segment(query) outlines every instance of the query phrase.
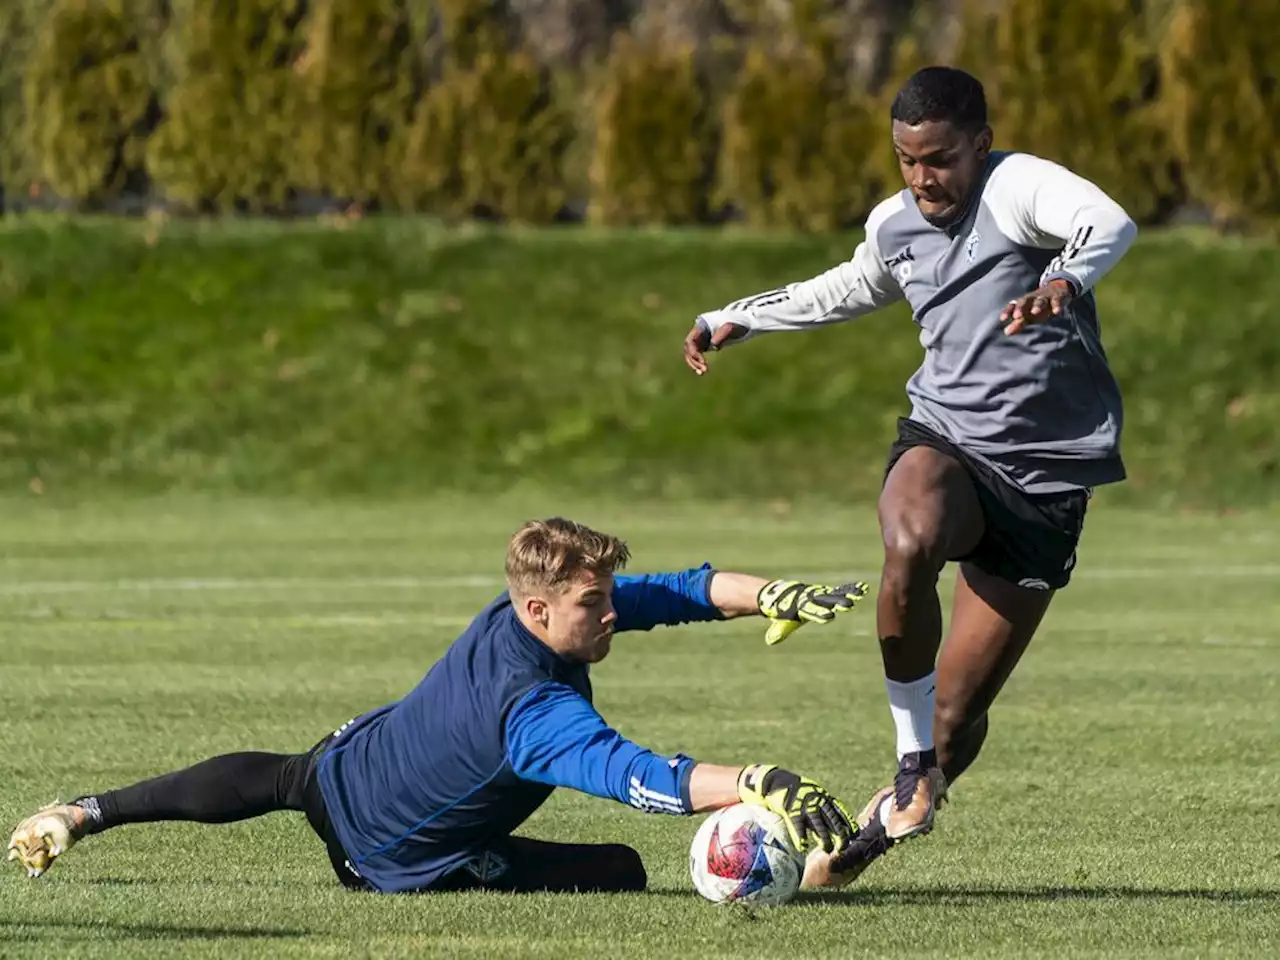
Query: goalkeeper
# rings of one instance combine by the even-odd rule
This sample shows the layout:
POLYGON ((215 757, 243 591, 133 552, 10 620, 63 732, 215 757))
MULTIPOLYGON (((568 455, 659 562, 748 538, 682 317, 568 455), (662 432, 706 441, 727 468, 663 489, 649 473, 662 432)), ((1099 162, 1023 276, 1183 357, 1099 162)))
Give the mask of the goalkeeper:
POLYGON ((645 812, 682 815, 711 811, 743 800, 782 815, 798 848, 838 851, 858 832, 839 801, 811 780, 773 765, 715 766, 678 754, 666 757, 634 744, 610 728, 593 707, 588 667, 606 657, 616 632, 762 613, 779 625, 827 621, 855 605, 867 589, 861 583, 832 588, 698 568, 676 573, 614 577, 630 556, 624 542, 565 519, 527 522, 511 539, 506 559, 507 591, 486 607, 405 698, 355 718, 302 754, 241 753, 219 756, 165 776, 46 808, 17 825, 8 854, 35 877, 83 837, 123 825, 158 821, 233 822, 280 810, 302 811, 322 841, 341 884, 351 889, 387 892, 487 889, 505 891, 624 891, 644 889, 647 875, 637 852, 624 845, 551 843, 512 835, 559 785, 619 801, 645 812))

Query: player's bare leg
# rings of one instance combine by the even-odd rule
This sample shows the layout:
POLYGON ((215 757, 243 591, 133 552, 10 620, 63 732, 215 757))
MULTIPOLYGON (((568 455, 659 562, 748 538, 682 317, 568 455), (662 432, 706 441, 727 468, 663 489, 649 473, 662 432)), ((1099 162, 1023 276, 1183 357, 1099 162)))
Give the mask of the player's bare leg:
POLYGON ((942 612, 937 590, 938 575, 948 561, 974 550, 985 532, 981 506, 970 476, 957 460, 929 446, 916 446, 903 453, 887 476, 879 507, 884 549, 884 562, 877 606, 877 624, 891 709, 896 729, 899 769, 891 801, 885 805, 885 831, 889 840, 897 841, 927 832, 932 826, 935 804, 945 790, 933 739, 933 719, 937 677, 935 666, 942 635, 942 612))
POLYGON ((934 736, 938 759, 949 784, 962 774, 976 758, 988 731, 988 710, 1032 640, 1052 600, 1053 592, 1024 588, 987 573, 970 564, 963 564, 957 578, 951 625, 938 660, 934 736))
MULTIPOLYGON (((951 624, 937 663, 937 686, 933 730, 937 760, 949 785, 977 759, 989 728, 988 710, 1032 639, 1052 599, 1052 592, 1022 588, 968 564, 962 564, 956 585, 951 624)), ((894 843, 885 829, 896 790, 891 786, 878 790, 857 817, 860 833, 849 853, 834 860, 825 856, 811 856, 803 884, 810 887, 841 886, 851 882, 894 843)))
POLYGON ((927 832, 932 828, 935 805, 946 790, 933 741, 936 683, 935 664, 942 638, 942 612, 937 590, 938 575, 949 560, 971 552, 981 540, 986 526, 973 482, 960 462, 935 448, 923 445, 905 451, 890 470, 878 506, 884 549, 884 561, 877 603, 877 625, 890 703, 896 729, 899 770, 893 785, 877 792, 857 817, 861 832, 849 849, 835 859, 817 850, 807 860, 804 887, 839 886, 849 882, 895 842, 927 832))

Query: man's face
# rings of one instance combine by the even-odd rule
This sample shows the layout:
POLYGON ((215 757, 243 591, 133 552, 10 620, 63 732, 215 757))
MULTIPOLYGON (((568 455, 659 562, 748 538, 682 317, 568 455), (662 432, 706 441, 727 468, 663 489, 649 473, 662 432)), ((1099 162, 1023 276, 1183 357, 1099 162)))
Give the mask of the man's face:
POLYGON ((925 121, 913 127, 895 119, 892 126, 893 143, 903 177, 925 219, 936 227, 948 226, 965 211, 969 196, 980 176, 990 151, 992 136, 988 126, 975 133, 968 133, 947 121, 925 121))
POLYGON ((601 661, 609 652, 617 615, 612 603, 613 577, 585 571, 558 593, 547 592, 543 596, 529 600, 530 604, 539 604, 539 609, 530 611, 546 630, 546 643, 561 656, 578 662, 593 663, 601 661))

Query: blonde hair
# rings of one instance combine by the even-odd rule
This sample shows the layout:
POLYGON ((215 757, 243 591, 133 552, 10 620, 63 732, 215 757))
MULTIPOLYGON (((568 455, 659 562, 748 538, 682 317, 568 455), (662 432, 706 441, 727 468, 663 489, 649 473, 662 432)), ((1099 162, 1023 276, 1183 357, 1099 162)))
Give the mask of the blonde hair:
POLYGON ((544 520, 528 521, 511 537, 506 555, 505 570, 508 587, 513 595, 527 597, 542 591, 558 592, 583 573, 611 574, 624 567, 630 556, 628 546, 617 537, 597 531, 565 518, 555 517, 544 520))

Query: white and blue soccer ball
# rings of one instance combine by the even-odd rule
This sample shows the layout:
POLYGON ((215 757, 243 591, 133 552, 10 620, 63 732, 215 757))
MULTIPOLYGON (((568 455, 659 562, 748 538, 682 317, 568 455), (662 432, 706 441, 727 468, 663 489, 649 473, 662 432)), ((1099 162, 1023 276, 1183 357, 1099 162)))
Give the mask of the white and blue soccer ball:
POLYGON ((776 906, 788 902, 798 890, 804 873, 805 857, 792 844, 785 824, 781 817, 760 807, 739 803, 712 813, 699 827, 690 849, 690 871, 694 886, 704 898, 714 903, 743 903, 755 906, 776 906))

